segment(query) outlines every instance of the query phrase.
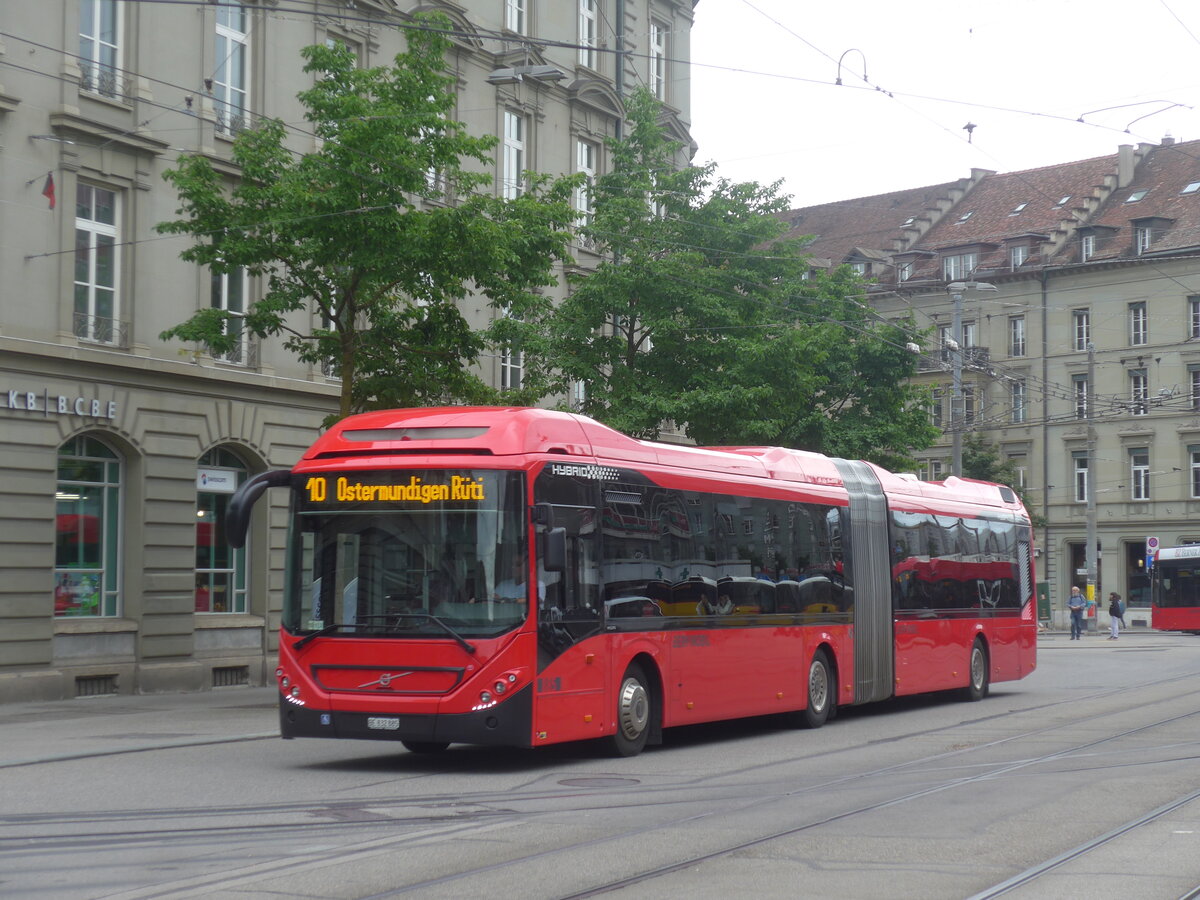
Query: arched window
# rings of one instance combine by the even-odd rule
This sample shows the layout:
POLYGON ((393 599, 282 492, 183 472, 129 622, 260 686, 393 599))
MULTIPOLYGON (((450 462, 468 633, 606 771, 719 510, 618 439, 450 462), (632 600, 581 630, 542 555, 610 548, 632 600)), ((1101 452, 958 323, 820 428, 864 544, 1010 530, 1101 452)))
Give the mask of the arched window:
POLYGON ((56 616, 117 616, 119 612, 119 563, 121 459, 112 449, 94 437, 76 436, 59 447, 56 494, 56 554, 54 576, 54 610, 56 616))
POLYGON ((218 448, 209 451, 200 458, 197 476, 195 594, 195 613, 246 613, 246 548, 233 549, 225 539, 225 525, 228 506, 234 492, 247 477, 246 466, 232 452, 218 448))

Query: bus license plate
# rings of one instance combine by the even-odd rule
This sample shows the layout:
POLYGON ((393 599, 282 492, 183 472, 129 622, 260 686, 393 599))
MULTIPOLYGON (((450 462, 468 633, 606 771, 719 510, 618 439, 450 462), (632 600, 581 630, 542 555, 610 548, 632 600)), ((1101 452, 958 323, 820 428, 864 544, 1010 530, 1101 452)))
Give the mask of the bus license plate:
POLYGON ((367 722, 367 728, 375 730, 398 730, 400 723, 398 718, 394 717, 368 717, 367 722))

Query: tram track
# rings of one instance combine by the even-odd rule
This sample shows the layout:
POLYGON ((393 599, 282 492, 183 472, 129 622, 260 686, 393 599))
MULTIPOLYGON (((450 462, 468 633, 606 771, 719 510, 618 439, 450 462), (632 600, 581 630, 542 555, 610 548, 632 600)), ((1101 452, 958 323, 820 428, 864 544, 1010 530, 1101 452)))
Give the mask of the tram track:
MULTIPOLYGON (((432 891, 518 867, 535 860, 569 859, 621 840, 651 842, 655 834, 795 800, 810 792, 848 788, 904 773, 930 779, 919 787, 784 828, 775 829, 560 896, 564 899, 596 896, 652 883, 671 874, 777 841, 987 780, 1012 777, 1063 761, 1071 761, 1098 748, 1196 717, 1200 711, 1160 717, 1098 738, 1076 741, 1050 752, 1006 762, 969 762, 972 756, 1011 744, 1053 736, 1096 720, 1095 713, 1081 713, 1046 726, 812 783, 779 794, 767 773, 794 761, 782 760, 728 769, 707 777, 657 785, 635 784, 626 789, 546 787, 540 777, 524 789, 468 794, 390 795, 343 801, 233 805, 201 809, 107 810, 84 814, 0 815, 0 855, 142 842, 162 846, 228 841, 290 839, 303 835, 307 842, 359 830, 355 843, 298 861, 291 857, 224 872, 111 895, 116 899, 214 895, 280 872, 341 865, 360 856, 382 853, 423 842, 457 839, 467 835, 529 825, 546 816, 561 815, 564 801, 577 813, 639 808, 663 811, 676 804, 688 811, 638 827, 513 856, 504 860, 402 885, 370 897, 375 900, 432 891), (255 824, 195 825, 198 815, 210 820, 260 817, 255 824), (698 790, 712 803, 709 810, 694 809, 698 790), (171 827, 171 819, 190 817, 191 827, 171 827), (139 830, 119 827, 133 821, 152 824, 139 830), (83 826, 73 834, 52 833, 55 828, 83 826), (749 784, 737 778, 757 774, 765 776, 749 784), (279 823, 262 823, 261 817, 280 817, 279 823), (9 828, 21 836, 3 837, 9 828), (957 758, 965 765, 946 765, 957 758)), ((993 897, 1028 884, 1195 799, 1192 793, 1009 879, 978 896, 993 897)), ((1025 709, 1005 711, 938 728, 913 730, 881 742, 952 737, 955 731, 1029 712, 1025 709)), ((1110 698, 1121 691, 1102 688, 1039 707, 1078 708, 1081 700, 1110 698)), ((1121 717, 1168 700, 1148 701, 1143 689, 1137 701, 1111 708, 1100 717, 1121 717)), ((1148 680, 1141 688, 1168 687, 1194 675, 1148 680)), ((846 752, 844 747, 811 754, 810 760, 846 752)), ((430 775, 447 774, 443 766, 430 775)))

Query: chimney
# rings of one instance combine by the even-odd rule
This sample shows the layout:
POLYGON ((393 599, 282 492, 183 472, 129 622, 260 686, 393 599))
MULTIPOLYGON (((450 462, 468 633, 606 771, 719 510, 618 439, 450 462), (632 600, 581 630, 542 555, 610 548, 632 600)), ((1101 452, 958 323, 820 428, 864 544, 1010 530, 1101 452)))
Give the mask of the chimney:
POLYGON ((1161 146, 1165 147, 1173 145, 1175 143, 1175 139, 1169 132, 1162 137, 1161 146))
POLYGON ((1117 173, 1117 189, 1127 186, 1133 178, 1135 161, 1134 156, 1134 149, 1132 145, 1123 144, 1118 146, 1117 173))

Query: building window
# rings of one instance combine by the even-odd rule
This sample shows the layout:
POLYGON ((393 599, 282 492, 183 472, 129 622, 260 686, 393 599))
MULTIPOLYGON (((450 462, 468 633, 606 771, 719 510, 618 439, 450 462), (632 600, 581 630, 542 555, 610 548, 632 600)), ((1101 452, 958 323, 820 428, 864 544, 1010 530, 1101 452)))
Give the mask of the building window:
POLYGON ((77 187, 75 230, 74 331, 77 337, 101 343, 116 344, 121 342, 120 330, 117 324, 119 254, 117 244, 119 214, 117 193, 80 182, 77 187))
POLYGON ((1194 339, 1200 338, 1200 296, 1192 296, 1188 298, 1188 314, 1189 318, 1188 331, 1188 337, 1194 339))
POLYGON ((1191 490, 1191 498, 1196 499, 1200 499, 1200 448, 1193 447, 1189 448, 1190 458, 1191 490))
POLYGON ((1088 458, 1086 452, 1078 451, 1073 453, 1074 473, 1074 496, 1075 502, 1086 503, 1088 498, 1088 458))
POLYGON ((1150 475, 1149 454, 1147 449, 1130 450, 1131 499, 1137 501, 1150 500, 1150 475))
POLYGON ((598 153, 598 145, 590 141, 579 139, 576 143, 576 172, 584 175, 584 182, 574 191, 574 207, 579 214, 578 221, 579 225, 590 225, 593 211, 591 204, 591 191, 596 172, 598 153))
POLYGON ((200 457, 197 474, 195 592, 195 613, 247 613, 247 580, 246 547, 235 549, 228 544, 225 530, 229 504, 234 492, 246 479, 247 469, 234 454, 226 450, 214 449, 200 457))
POLYGON ((1026 324, 1024 316, 1014 316, 1009 318, 1009 355, 1013 357, 1023 357, 1026 353, 1026 324))
POLYGON ((1130 370, 1130 406, 1131 414, 1137 416, 1147 415, 1149 409, 1148 398, 1149 394, 1147 373, 1145 369, 1130 370))
POLYGON ((1096 251, 1096 238, 1094 234, 1087 234, 1082 237, 1081 242, 1081 261, 1086 261, 1094 256, 1096 251))
POLYGON ((500 386, 502 390, 519 390, 523 384, 523 352, 506 347, 501 354, 500 365, 500 386))
POLYGON ((80 86, 84 90, 115 99, 120 93, 120 78, 118 72, 120 64, 118 37, 120 29, 121 6, 114 0, 80 0, 79 55, 79 65, 81 72, 80 86))
POLYGON ((1072 378, 1075 414, 1075 418, 1080 419, 1088 419, 1089 389, 1088 379, 1086 375, 1074 375, 1072 378))
POLYGON ((936 387, 932 389, 930 403, 930 421, 933 426, 939 428, 943 427, 944 417, 944 399, 945 393, 944 389, 936 387))
POLYGON ((527 34, 527 0, 505 0, 505 27, 509 30, 521 34, 527 34))
POLYGON ((1025 422, 1027 417, 1026 404, 1026 384, 1022 381, 1015 381, 1010 384, 1011 412, 1011 421, 1015 424, 1020 424, 1025 422))
POLYGON ((504 111, 503 163, 502 196, 506 199, 515 199, 522 195, 524 186, 523 181, 525 166, 526 117, 511 111, 504 111))
POLYGON ((962 390, 963 412, 963 424, 968 426, 975 423, 976 409, 975 385, 963 385, 961 389, 962 390))
POLYGON ((914 263, 911 261, 906 261, 899 263, 897 270, 898 280, 903 283, 912 277, 914 269, 914 263))
POLYGON ((579 64, 594 69, 596 61, 597 29, 597 15, 596 0, 578 0, 578 41, 579 45, 578 58, 579 64))
POLYGON ((868 273, 868 263, 861 261, 857 261, 849 263, 850 270, 856 275, 860 277, 865 277, 868 273))
POLYGON ((54 578, 54 616, 88 617, 115 616, 119 613, 119 574, 121 461, 118 455, 97 438, 78 436, 65 442, 58 450, 56 496, 56 548, 54 578))
POLYGON ((931 460, 929 463, 929 481, 940 481, 944 480, 943 474, 944 468, 943 460, 931 460))
POLYGON ((1016 483, 1010 486, 1022 490, 1026 487, 1028 476, 1028 460, 1025 454, 1017 453, 1007 455, 1007 460, 1012 464, 1012 468, 1016 476, 1016 483))
POLYGON ((248 126, 249 42, 249 13, 241 4, 227 3, 216 7, 215 65, 213 71, 213 95, 217 132, 233 136, 248 126))
POLYGON ((571 408, 576 411, 581 411, 584 407, 587 397, 586 382, 579 380, 571 381, 570 390, 570 394, 571 408))
POLYGON ((651 20, 649 35, 649 90, 654 97, 661 101, 666 101, 667 59, 667 36, 668 30, 665 25, 655 20, 651 20))
POLYGON ((1073 349, 1077 351, 1086 351, 1091 341, 1090 330, 1090 311, 1085 309, 1077 309, 1072 311, 1073 349))
POLYGON ((1153 241, 1153 229, 1148 226, 1137 226, 1135 229, 1135 247, 1137 255, 1141 255, 1149 249, 1153 241))
POLYGON ((1130 340, 1131 345, 1145 345, 1148 340, 1147 304, 1143 301, 1129 304, 1130 340))
POLYGON ((947 281, 954 281, 968 278, 977 266, 978 253, 970 252, 943 257, 943 278, 947 281))
POLYGON ((977 337, 977 327, 975 321, 962 321, 963 348, 970 348, 978 346, 977 337))
POLYGON ((1200 411, 1200 366, 1189 367, 1190 391, 1190 403, 1192 411, 1200 411))
POLYGON ((1010 265, 1013 270, 1018 268, 1028 259, 1029 249, 1026 245, 1018 245, 1010 248, 1009 254, 1010 260, 1010 265))
POLYGON ((240 365, 250 365, 250 335, 244 324, 249 288, 249 280, 245 269, 238 269, 231 273, 213 273, 211 279, 211 306, 228 314, 223 324, 223 332, 234 339, 234 345, 227 351, 213 355, 218 359, 240 365))

